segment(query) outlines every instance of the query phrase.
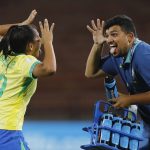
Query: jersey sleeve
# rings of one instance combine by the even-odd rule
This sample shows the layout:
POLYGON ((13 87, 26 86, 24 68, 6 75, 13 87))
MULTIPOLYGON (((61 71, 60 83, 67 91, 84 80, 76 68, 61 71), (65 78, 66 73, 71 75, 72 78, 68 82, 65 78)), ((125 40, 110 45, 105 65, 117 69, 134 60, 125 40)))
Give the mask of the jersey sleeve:
POLYGON ((114 61, 113 61, 111 56, 107 56, 104 58, 102 58, 102 62, 101 69, 106 73, 114 76, 118 74, 117 71, 114 61))
POLYGON ((33 76, 33 71, 36 65, 42 63, 34 57, 29 55, 26 55, 26 56, 22 58, 19 65, 20 65, 22 75, 25 77, 35 78, 33 76))

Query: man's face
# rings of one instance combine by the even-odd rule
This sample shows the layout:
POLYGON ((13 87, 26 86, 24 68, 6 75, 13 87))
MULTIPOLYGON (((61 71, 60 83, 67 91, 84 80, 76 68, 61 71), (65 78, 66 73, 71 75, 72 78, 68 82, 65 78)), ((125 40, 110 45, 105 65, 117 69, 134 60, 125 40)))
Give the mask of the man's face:
POLYGON ((113 26, 106 30, 107 45, 108 44, 110 48, 110 53, 114 54, 112 55, 115 56, 126 56, 128 52, 128 49, 132 46, 133 38, 133 34, 131 33, 126 33, 122 30, 120 26, 116 25, 113 26))

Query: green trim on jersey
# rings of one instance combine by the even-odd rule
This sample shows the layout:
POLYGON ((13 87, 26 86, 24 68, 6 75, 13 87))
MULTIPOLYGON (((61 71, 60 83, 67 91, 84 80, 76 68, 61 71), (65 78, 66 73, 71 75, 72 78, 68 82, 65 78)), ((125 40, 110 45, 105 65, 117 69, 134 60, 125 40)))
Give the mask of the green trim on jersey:
POLYGON ((19 94, 19 97, 23 92, 24 94, 27 88, 33 80, 33 79, 28 77, 28 79, 27 77, 23 85, 22 89, 19 94))
POLYGON ((6 75, 0 74, 0 80, 1 84, 0 91, 0 98, 2 96, 4 91, 6 88, 7 82, 7 78, 4 76, 6 75))
POLYGON ((26 150, 22 141, 21 142, 21 150, 26 150))
POLYGON ((33 64, 31 67, 29 72, 30 76, 31 77, 35 79, 35 77, 33 75, 33 71, 36 65, 42 63, 39 61, 37 61, 34 63, 33 64))
POLYGON ((40 63, 40 61, 37 61, 33 63, 31 67, 29 72, 30 76, 30 77, 26 78, 26 79, 23 85, 21 92, 20 91, 19 96, 23 93, 25 93, 25 92, 27 88, 30 84, 35 78, 34 79, 32 72, 33 74, 33 69, 34 69, 36 65, 40 63), (30 78, 31 76, 33 78, 30 78))

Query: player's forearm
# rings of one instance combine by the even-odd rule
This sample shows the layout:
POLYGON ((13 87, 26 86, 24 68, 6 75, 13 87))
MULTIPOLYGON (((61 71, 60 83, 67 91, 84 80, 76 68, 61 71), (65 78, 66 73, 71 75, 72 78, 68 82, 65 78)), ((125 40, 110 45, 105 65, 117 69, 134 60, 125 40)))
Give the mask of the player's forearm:
POLYGON ((44 70, 46 74, 50 75, 56 72, 56 59, 54 51, 52 42, 48 42, 44 44, 45 55, 43 61, 43 70, 44 70))
POLYGON ((150 91, 146 92, 133 95, 130 96, 130 97, 131 104, 150 104, 150 91))
POLYGON ((94 44, 88 57, 86 65, 85 76, 87 77, 91 77, 93 76, 97 73, 100 68, 101 54, 103 46, 103 44, 94 44))
POLYGON ((0 35, 3 36, 8 30, 11 26, 16 25, 18 24, 16 23, 17 24, 12 24, 0 25, 0 35))
POLYGON ((16 25, 23 25, 23 23, 13 23, 15 24, 10 24, 0 25, 0 35, 3 36, 8 30, 11 26, 16 25))

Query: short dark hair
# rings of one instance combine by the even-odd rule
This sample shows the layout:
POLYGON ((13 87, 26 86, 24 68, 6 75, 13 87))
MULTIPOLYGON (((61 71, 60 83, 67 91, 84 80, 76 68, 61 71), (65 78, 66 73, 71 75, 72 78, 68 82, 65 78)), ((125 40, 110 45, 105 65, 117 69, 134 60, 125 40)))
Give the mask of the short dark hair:
POLYGON ((17 25, 10 27, 6 34, 5 35, 2 39, 0 43, 0 51, 3 51, 3 53, 5 56, 6 59, 8 55, 17 54, 25 53, 26 51, 26 47, 28 43, 33 42, 35 37, 35 33, 33 29, 34 29, 33 26, 29 25, 24 25, 20 26, 17 25))
POLYGON ((125 15, 117 15, 105 21, 104 28, 104 32, 103 32, 105 35, 106 30, 115 25, 116 25, 120 26, 122 30, 126 33, 128 33, 133 32, 135 37, 137 37, 136 29, 132 19, 129 17, 125 15))

